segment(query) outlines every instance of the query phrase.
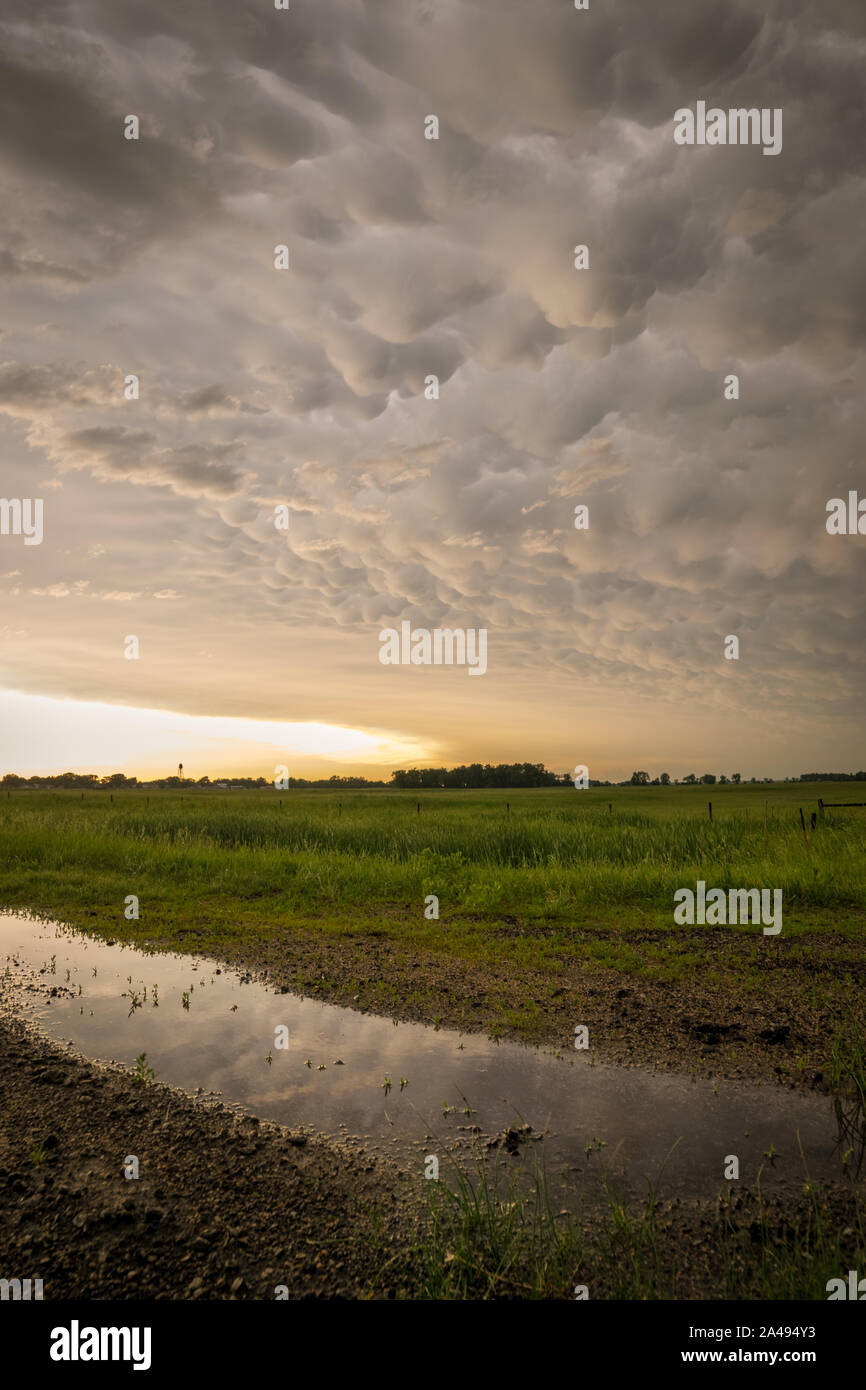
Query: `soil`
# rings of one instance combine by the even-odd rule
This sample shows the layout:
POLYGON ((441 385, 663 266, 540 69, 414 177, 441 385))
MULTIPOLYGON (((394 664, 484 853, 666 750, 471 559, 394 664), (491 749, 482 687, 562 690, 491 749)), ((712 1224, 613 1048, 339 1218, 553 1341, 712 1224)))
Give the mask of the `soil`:
POLYGON ((284 1130, 160 1084, 136 1084, 124 1069, 91 1064, 8 1018, 0 1022, 0 1274, 7 1278, 43 1278, 43 1298, 191 1299, 276 1298, 276 1286, 286 1285, 289 1298, 389 1298, 401 1293, 393 1268, 405 1265, 405 1245, 413 1227, 399 1173, 368 1156, 342 1150, 338 1142, 284 1130), (140 1177, 126 1179, 122 1168, 128 1156, 138 1156, 140 1177))
MULTIPOLYGON (((418 1298, 422 1293, 413 1263, 420 1227, 419 1194, 395 1165, 332 1140, 239 1116, 218 1102, 194 1097, 159 1083, 139 1083, 123 1068, 90 1063, 10 1017, 0 1019, 0 1266, 3 1278, 42 1279, 44 1299, 359 1299, 418 1298), (122 1167, 133 1153, 139 1159, 140 1177, 127 1180, 122 1167)), ((780 1245, 803 1219, 808 1202, 795 1193, 767 1199, 746 1190, 733 1197, 728 1221, 745 1243, 724 1268, 720 1262, 717 1201, 663 1201, 654 1214, 653 1265, 647 1263, 644 1294, 621 1291, 622 1272, 632 1266, 637 1251, 601 1211, 589 1216, 584 1256, 572 1279, 587 1283, 592 1297, 760 1298, 758 1230, 767 1226, 774 1246, 780 1245)), ((840 1185, 821 1197, 826 1219, 848 1248, 838 1269, 856 1268, 865 1255, 854 1189, 840 1185)), ((501 1296, 521 1296, 520 1287, 502 1286, 501 1296)), ((557 1296, 572 1298, 571 1283, 557 1296)))
MULTIPOLYGON (((858 966, 835 964, 833 939, 826 938, 792 952, 787 943, 772 942, 771 951, 759 951, 746 939, 715 946, 717 953, 758 973, 758 989, 735 997, 712 983, 706 968, 683 981, 665 982, 627 976, 576 960, 565 962, 552 987, 550 974, 510 964, 500 970, 367 937, 338 938, 295 932, 265 941, 253 939, 224 953, 230 963, 263 972, 275 986, 389 1017, 488 1033, 570 1050, 576 1023, 588 1026, 590 1048, 603 1061, 725 1078, 822 1089, 829 1045, 843 1018, 839 1005, 818 1006, 805 997, 805 985, 816 977, 826 983, 841 970, 866 998, 866 957, 858 966)), ((179 941, 152 943, 196 954, 196 938, 191 932, 179 941)), ((695 951, 707 944, 694 941, 695 951)))
MULTIPOLYGON (((123 1067, 92 1063, 40 1034, 0 1007, 0 1277, 43 1278, 45 1299, 274 1299, 282 1286, 290 1298, 418 1298, 419 1286, 413 1264, 421 1217, 418 1188, 397 1165, 335 1139, 242 1117, 211 1097, 192 1097, 158 1082, 137 1083, 123 1067), (122 1169, 129 1154, 138 1156, 140 1177, 127 1180, 122 1169)), ((575 1022, 589 1026, 591 1046, 606 1060, 714 1075, 824 1086, 820 1070, 804 1077, 794 1063, 821 1025, 831 1034, 839 1020, 804 1008, 796 970, 775 947, 766 969, 776 971, 772 991, 732 1007, 703 978, 684 984, 623 984, 623 977, 574 962, 564 969, 552 996, 550 975, 488 969, 449 958, 400 951, 388 943, 294 935, 227 954, 228 962, 266 973, 272 984, 382 1014, 485 1031, 505 1007, 518 1011, 533 1001, 543 1040, 571 1047, 575 1022)), ((663 1263, 680 1297, 720 1298, 716 1200, 682 1205, 675 1200, 656 1213, 663 1263)), ((617 1296, 617 1268, 634 1257, 627 1249, 616 1256, 602 1230, 599 1239, 607 1258, 591 1257, 592 1297, 617 1296)), ((851 1192, 840 1189, 824 1195, 831 1228, 851 1233, 859 1226, 851 1192)), ((731 1215, 749 1243, 757 1226, 754 1199, 743 1190, 731 1215)), ((796 1198, 787 1197, 770 1216, 783 1234, 797 1218, 796 1198)), ((181 942, 159 943, 196 954, 196 939, 188 933, 181 942)), ((741 1288, 748 1298, 749 1271, 744 1265, 741 1288)))

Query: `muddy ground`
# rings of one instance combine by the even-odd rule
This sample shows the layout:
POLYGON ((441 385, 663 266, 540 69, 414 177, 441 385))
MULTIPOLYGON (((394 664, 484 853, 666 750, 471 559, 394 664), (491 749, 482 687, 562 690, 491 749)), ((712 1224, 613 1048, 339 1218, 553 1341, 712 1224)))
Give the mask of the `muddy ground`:
MULTIPOLYGON (((93 1064, 8 1016, 0 1020, 0 1278, 43 1279, 45 1299, 275 1299, 281 1285, 291 1298, 387 1299, 427 1297, 417 1264, 424 1198, 396 1166, 335 1141, 239 1116, 217 1101, 192 1097, 159 1083, 141 1084, 117 1065, 93 1064), (139 1158, 140 1178, 125 1179, 122 1167, 131 1154, 139 1158)), ((741 1245, 720 1258, 717 1196, 685 1204, 675 1199, 657 1206, 650 1235, 596 1210, 584 1226, 587 1248, 568 1275, 548 1295, 571 1299, 574 1283, 587 1283, 591 1297, 759 1298, 772 1295, 763 1290, 764 1243, 772 1250, 801 1228, 810 1203, 794 1194, 772 1199, 761 1209, 752 1192, 732 1194, 729 1218, 741 1245)), ((829 1230, 839 1235, 844 1253, 833 1254, 828 1269, 834 1274, 866 1258, 861 1219, 851 1189, 840 1185, 820 1196, 829 1230)), ((498 1296, 525 1297, 521 1280, 495 1280, 491 1288, 498 1296)), ((792 1296, 821 1297, 826 1270, 815 1270, 815 1291, 792 1296)), ((475 1279, 475 1249, 461 1248, 475 1279)), ((490 1285, 482 1279, 470 1297, 490 1295, 490 1285)))
MULTIPOLYGON (((337 1140, 240 1116, 211 1097, 192 1097, 159 1083, 137 1084, 127 1069, 89 1062, 23 1024, 7 999, 0 1009, 0 1278, 43 1278, 45 1298, 275 1299, 279 1285, 295 1298, 414 1298, 426 1296, 417 1257, 427 1196, 398 1166, 337 1140), (138 1156, 141 1177, 126 1180, 122 1167, 128 1155, 138 1156)), ((804 1076, 796 1064, 806 1033, 836 1020, 804 1016, 793 968, 780 953, 768 959, 776 1001, 787 970, 791 988, 788 1008, 756 1001, 730 1008, 698 977, 686 985, 624 984, 622 977, 574 962, 551 997, 550 978, 470 966, 446 957, 401 953, 389 943, 293 936, 228 954, 229 962, 266 974, 273 985, 394 1016, 487 1031, 492 1011, 534 999, 548 1043, 572 1047, 575 1021, 588 1024, 592 1045, 606 1060, 714 1075, 825 1087, 820 1070, 804 1076)), ((636 1250, 603 1210, 592 1213, 584 1229, 589 1246, 571 1280, 591 1284, 593 1297, 761 1298, 764 1239, 774 1248, 800 1227, 809 1205, 792 1193, 774 1200, 762 1212, 749 1191, 736 1192, 728 1216, 744 1243, 721 1267, 716 1194, 701 1202, 662 1204, 654 1215, 654 1240, 636 1250), (623 1272, 645 1266, 637 1286, 622 1287, 623 1272)), ((829 1231, 840 1234, 848 1269, 866 1261, 856 1197, 842 1185, 822 1195, 829 1231)), ((173 948, 206 953, 188 933, 173 948)), ((504 1296, 521 1296, 519 1283, 500 1289, 504 1296)), ((553 1296, 573 1296, 564 1284, 553 1296)))
POLYGON ((121 1068, 93 1065, 41 1038, 8 1017, 0 1027, 0 1277, 44 1278, 44 1298, 275 1298, 277 1285, 287 1285, 289 1297, 388 1298, 401 1292, 392 1266, 405 1266, 405 1247, 412 1228, 403 1188, 394 1171, 330 1141, 293 1133, 160 1085, 139 1085, 121 1068), (140 1178, 126 1179, 122 1166, 128 1155, 138 1156, 140 1178))
MULTIPOLYGON (((807 945, 772 942, 772 951, 762 951, 746 938, 712 945, 718 964, 739 960, 758 973, 759 989, 735 998, 712 982, 707 969, 695 970, 686 981, 663 982, 624 976, 577 959, 563 963, 552 986, 550 974, 510 964, 497 969, 359 934, 351 939, 294 931, 266 941, 253 939, 224 953, 230 963, 263 972, 272 984, 328 1001, 396 1018, 486 1033, 566 1049, 573 1048, 575 1023, 588 1026, 591 1048, 600 1060, 694 1074, 822 1089, 829 1047, 843 1020, 843 1009, 831 1001, 819 1006, 806 999, 804 986, 815 977, 828 982, 841 972, 849 980, 853 970, 862 998, 866 997, 866 957, 856 966, 835 962, 835 942, 828 936, 807 945)), ((168 949, 207 953, 191 931, 159 944, 168 949)))

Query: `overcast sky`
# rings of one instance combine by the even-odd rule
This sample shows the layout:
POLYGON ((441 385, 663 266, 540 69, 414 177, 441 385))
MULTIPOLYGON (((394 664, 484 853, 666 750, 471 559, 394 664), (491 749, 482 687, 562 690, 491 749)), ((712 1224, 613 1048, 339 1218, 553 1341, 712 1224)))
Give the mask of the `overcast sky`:
POLYGON ((0 770, 99 770, 273 773, 275 759, 300 772, 528 758, 562 770, 584 762, 594 777, 713 771, 765 775, 864 767, 864 537, 826 534, 827 500, 866 490, 863 340, 866 322, 864 79, 866 8, 861 1, 592 0, 586 13, 561 0, 292 0, 288 13, 260 0, 4 0, 0 67, 0 496, 45 499, 43 544, 0 535, 0 770), (487 628, 488 669, 382 666, 378 632, 406 620, 418 627, 487 628), (673 113, 700 100, 717 107, 782 108, 783 148, 677 146, 673 113), (187 717, 336 726, 316 742, 233 724, 199 724, 187 717), (123 399, 127 374, 140 376, 140 400, 123 399), (739 635, 740 660, 723 659, 726 635, 739 635), (589 246, 589 269, 574 269, 574 245, 589 246), (724 399, 724 379, 739 375, 740 400, 724 399), (140 140, 124 139, 126 115, 139 116, 140 140), (290 507, 289 533, 274 528, 278 504, 290 507), (589 506, 589 529, 574 530, 576 504, 589 506), (274 269, 276 245, 289 246, 289 270, 274 269), (128 634, 139 637, 140 659, 123 658, 128 634), (424 399, 429 374, 440 379, 439 400, 424 399), (438 116, 439 140, 424 139, 427 116, 438 116))

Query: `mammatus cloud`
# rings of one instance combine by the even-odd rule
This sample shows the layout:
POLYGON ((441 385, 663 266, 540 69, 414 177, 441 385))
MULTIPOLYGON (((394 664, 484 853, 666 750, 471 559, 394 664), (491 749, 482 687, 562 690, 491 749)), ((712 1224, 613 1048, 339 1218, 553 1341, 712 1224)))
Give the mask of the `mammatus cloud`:
POLYGON ((826 501, 865 486, 862 463, 866 289, 857 228, 866 206, 861 78, 866 21, 856 4, 756 3, 613 3, 581 13, 561 3, 336 3, 274 11, 264 2, 88 4, 6 7, 0 106, 0 161, 9 192, 0 219, 0 274, 7 298, 0 368, 5 497, 45 497, 45 542, 27 551, 5 536, 2 571, 27 566, 20 579, 0 580, 17 611, 1 674, 15 689, 208 713, 359 722, 441 742, 447 758, 537 755, 558 766, 587 760, 603 774, 661 758, 728 757, 745 743, 758 772, 862 761, 864 544, 825 532, 826 501), (487 629, 490 664, 482 682, 380 667, 376 634, 405 620, 426 628, 487 629), (782 109, 785 141, 774 159, 755 146, 678 146, 673 137, 675 111, 707 107, 782 109), (142 660, 123 662, 122 637, 141 629, 142 660), (740 635, 740 661, 723 660, 724 637, 740 635), (289 506, 289 531, 274 529, 275 506, 289 506), (123 138, 128 114, 139 117, 139 140, 123 138), (577 505, 588 507, 589 528, 574 529, 577 505), (289 269, 274 269, 278 245, 288 247, 289 269))

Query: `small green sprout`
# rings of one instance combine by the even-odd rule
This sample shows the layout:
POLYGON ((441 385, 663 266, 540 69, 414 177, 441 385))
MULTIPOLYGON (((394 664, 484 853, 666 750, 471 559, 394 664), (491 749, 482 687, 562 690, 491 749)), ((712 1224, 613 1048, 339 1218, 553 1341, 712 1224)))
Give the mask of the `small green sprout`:
POLYGON ((146 1051, 136 1057, 135 1068, 132 1079, 135 1084, 147 1084, 155 1079, 156 1075, 155 1071, 147 1062, 146 1051))

